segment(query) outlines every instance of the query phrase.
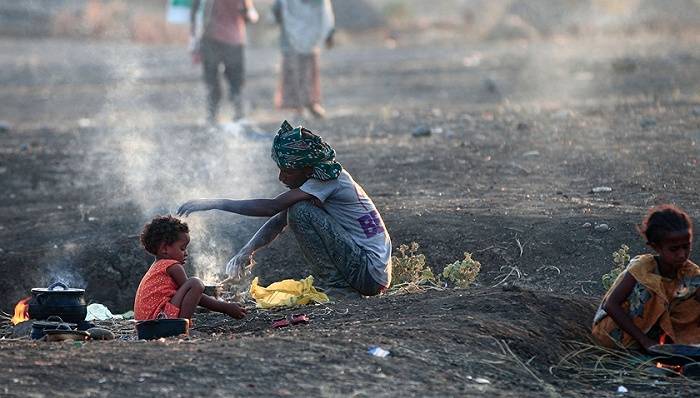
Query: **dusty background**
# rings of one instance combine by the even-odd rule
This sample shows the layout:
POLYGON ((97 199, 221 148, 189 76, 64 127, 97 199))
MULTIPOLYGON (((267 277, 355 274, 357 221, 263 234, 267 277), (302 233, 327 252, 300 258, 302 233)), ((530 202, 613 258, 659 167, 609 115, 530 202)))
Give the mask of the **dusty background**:
MULTIPOLYGON (((367 190, 381 211, 395 245, 416 240, 436 272, 469 250, 483 267, 475 289, 369 299, 307 310, 316 314, 310 326, 281 332, 267 330, 272 314, 256 313, 248 324, 223 321, 221 328, 202 329, 198 338, 179 344, 119 342, 71 347, 22 342, 2 343, 0 355, 16 364, 6 376, 5 393, 15 396, 42 395, 52 380, 73 376, 79 381, 58 395, 107 395, 116 390, 135 395, 279 395, 305 393, 316 395, 443 395, 540 396, 544 393, 566 396, 613 394, 619 381, 583 384, 548 369, 572 349, 570 341, 584 341, 594 306, 602 291, 600 276, 612 266, 611 253, 624 243, 636 254, 646 250, 634 230, 649 205, 676 202, 696 217, 700 128, 700 51, 697 46, 698 1, 648 1, 488 2, 444 0, 426 9, 421 2, 370 1, 378 27, 340 30, 338 47, 323 54, 323 90, 329 117, 324 120, 292 120, 318 132, 336 148, 339 160, 367 190), (375 343, 389 348, 395 355, 382 361, 364 353, 375 343), (609 231, 597 232, 583 224, 608 224, 609 231), (595 186, 612 186, 611 193, 591 194, 595 186), (491 385, 479 385, 466 376, 489 378, 491 385), (415 138, 412 133, 427 126, 432 135, 415 138), (171 360, 162 366, 142 365, 161 362, 164 351, 171 360), (506 341, 510 354, 497 341, 506 341)), ((256 25, 247 54, 249 118, 261 131, 252 135, 233 126, 215 132, 204 127, 204 90, 198 67, 191 64, 176 26, 145 39, 133 19, 162 19, 162 9, 148 3, 153 12, 129 2, 87 2, 97 16, 114 6, 130 27, 34 32, 31 38, 23 28, 0 37, 0 118, 9 128, 0 131, 0 272, 0 308, 6 312, 33 287, 44 286, 58 278, 87 289, 88 298, 119 312, 129 310, 136 287, 150 261, 138 244, 139 228, 153 215, 172 211, 187 198, 212 196, 232 197, 269 196, 283 191, 269 156, 269 137, 287 114, 272 109, 278 59, 274 25, 256 25)), ((188 218, 193 231, 191 272, 209 281, 264 221, 214 212, 188 218)), ((308 275, 292 238, 283 235, 259 256, 255 273, 265 282, 308 275)), ((641 383, 635 393, 684 391, 641 383)), ((74 2, 73 17, 89 22, 83 3, 74 2)), ((51 22, 67 8, 47 14, 51 22)))

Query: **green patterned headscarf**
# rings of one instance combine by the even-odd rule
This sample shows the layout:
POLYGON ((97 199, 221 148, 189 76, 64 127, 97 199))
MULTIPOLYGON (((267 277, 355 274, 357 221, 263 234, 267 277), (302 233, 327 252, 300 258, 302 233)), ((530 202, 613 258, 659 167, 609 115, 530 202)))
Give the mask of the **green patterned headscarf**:
POLYGON ((342 170, 342 166, 335 159, 335 151, 318 136, 303 128, 301 126, 294 128, 285 120, 282 124, 277 134, 274 139, 272 147, 272 159, 277 163, 278 167, 285 169, 298 169, 306 167, 313 167, 313 172, 311 177, 323 181, 335 179, 339 176, 342 170), (303 129, 305 134, 301 134, 303 129))

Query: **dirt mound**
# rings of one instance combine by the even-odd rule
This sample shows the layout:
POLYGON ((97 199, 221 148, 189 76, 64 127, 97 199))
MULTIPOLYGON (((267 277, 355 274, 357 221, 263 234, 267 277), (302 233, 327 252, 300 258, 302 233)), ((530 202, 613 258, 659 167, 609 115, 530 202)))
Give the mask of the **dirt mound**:
POLYGON ((586 341, 594 304, 590 299, 520 290, 479 289, 435 292, 364 299, 324 306, 297 308, 294 312, 304 311, 311 316, 311 324, 287 329, 270 329, 270 321, 290 311, 273 312, 255 311, 242 323, 213 313, 202 315, 195 320, 197 333, 190 339, 147 343, 130 341, 98 342, 75 346, 37 342, 5 343, 0 359, 17 364, 0 375, 6 396, 25 396, 46 391, 47 386, 69 378, 71 383, 51 392, 57 396, 81 395, 89 391, 119 391, 124 395, 139 397, 167 393, 171 396, 215 395, 351 395, 392 396, 425 395, 426 391, 435 396, 486 394, 490 396, 541 396, 545 393, 568 393, 564 380, 558 380, 549 375, 547 368, 568 352, 567 340, 586 341), (367 354, 367 348, 376 344, 392 353, 388 358, 375 358, 367 354))

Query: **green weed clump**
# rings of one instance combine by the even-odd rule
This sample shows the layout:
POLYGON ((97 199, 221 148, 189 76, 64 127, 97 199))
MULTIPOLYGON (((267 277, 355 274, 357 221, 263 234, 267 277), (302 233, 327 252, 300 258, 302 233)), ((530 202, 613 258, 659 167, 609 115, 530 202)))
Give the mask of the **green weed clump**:
POLYGON ((459 288, 466 288, 475 281, 480 271, 481 264, 472 258, 472 254, 467 252, 464 253, 465 259, 448 265, 444 269, 442 275, 445 279, 459 288))
POLYGON ((476 279, 480 271, 481 264, 472 258, 471 253, 464 252, 465 259, 446 266, 441 275, 435 275, 432 270, 426 263, 426 256, 418 253, 419 245, 415 241, 407 245, 403 243, 398 249, 398 254, 392 257, 393 270, 392 287, 389 294, 412 293, 423 292, 427 290, 443 290, 447 288, 448 282, 457 288, 465 288, 471 285, 476 279))
POLYGON ((433 272, 426 264, 426 257, 422 254, 418 254, 419 244, 412 241, 409 245, 403 244, 398 248, 399 254, 392 257, 392 274, 393 284, 398 285, 409 283, 414 283, 418 284, 435 279, 433 272))
POLYGON ((617 278, 625 269, 630 260, 629 250, 629 246, 622 244, 619 249, 612 254, 614 266, 610 271, 602 276, 602 284, 605 290, 609 289, 617 278))

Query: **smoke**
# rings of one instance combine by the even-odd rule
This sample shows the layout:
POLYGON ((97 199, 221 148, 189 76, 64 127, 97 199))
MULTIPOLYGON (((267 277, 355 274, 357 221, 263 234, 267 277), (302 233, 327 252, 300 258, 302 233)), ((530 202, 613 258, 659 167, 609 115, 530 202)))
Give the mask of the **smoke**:
MULTIPOLYGON (((243 198, 268 195, 280 187, 275 182, 274 164, 269 158, 270 135, 263 134, 251 123, 229 123, 220 128, 210 128, 192 121, 202 120, 205 112, 203 84, 195 85, 191 78, 192 70, 185 75, 177 75, 178 67, 174 66, 175 72, 159 71, 157 76, 164 75, 174 80, 152 90, 149 86, 152 81, 155 61, 146 49, 118 49, 100 56, 110 69, 110 78, 115 82, 105 94, 105 104, 95 117, 97 124, 115 126, 103 133, 91 152, 99 156, 109 156, 110 167, 96 172, 105 187, 102 196, 116 203, 133 203, 141 210, 140 216, 144 224, 156 215, 175 214, 179 205, 190 199, 210 197, 243 198)), ((231 242, 231 224, 236 224, 243 219, 214 214, 197 213, 185 219, 190 229, 190 257, 197 276, 207 281, 214 281, 236 249, 231 242)), ((227 100, 222 102, 222 113, 226 112, 227 100)))
POLYGON ((43 274, 40 286, 49 286, 55 283, 62 283, 68 287, 73 288, 85 288, 86 282, 80 273, 75 271, 71 260, 68 257, 57 260, 55 260, 47 266, 47 273, 43 274))

